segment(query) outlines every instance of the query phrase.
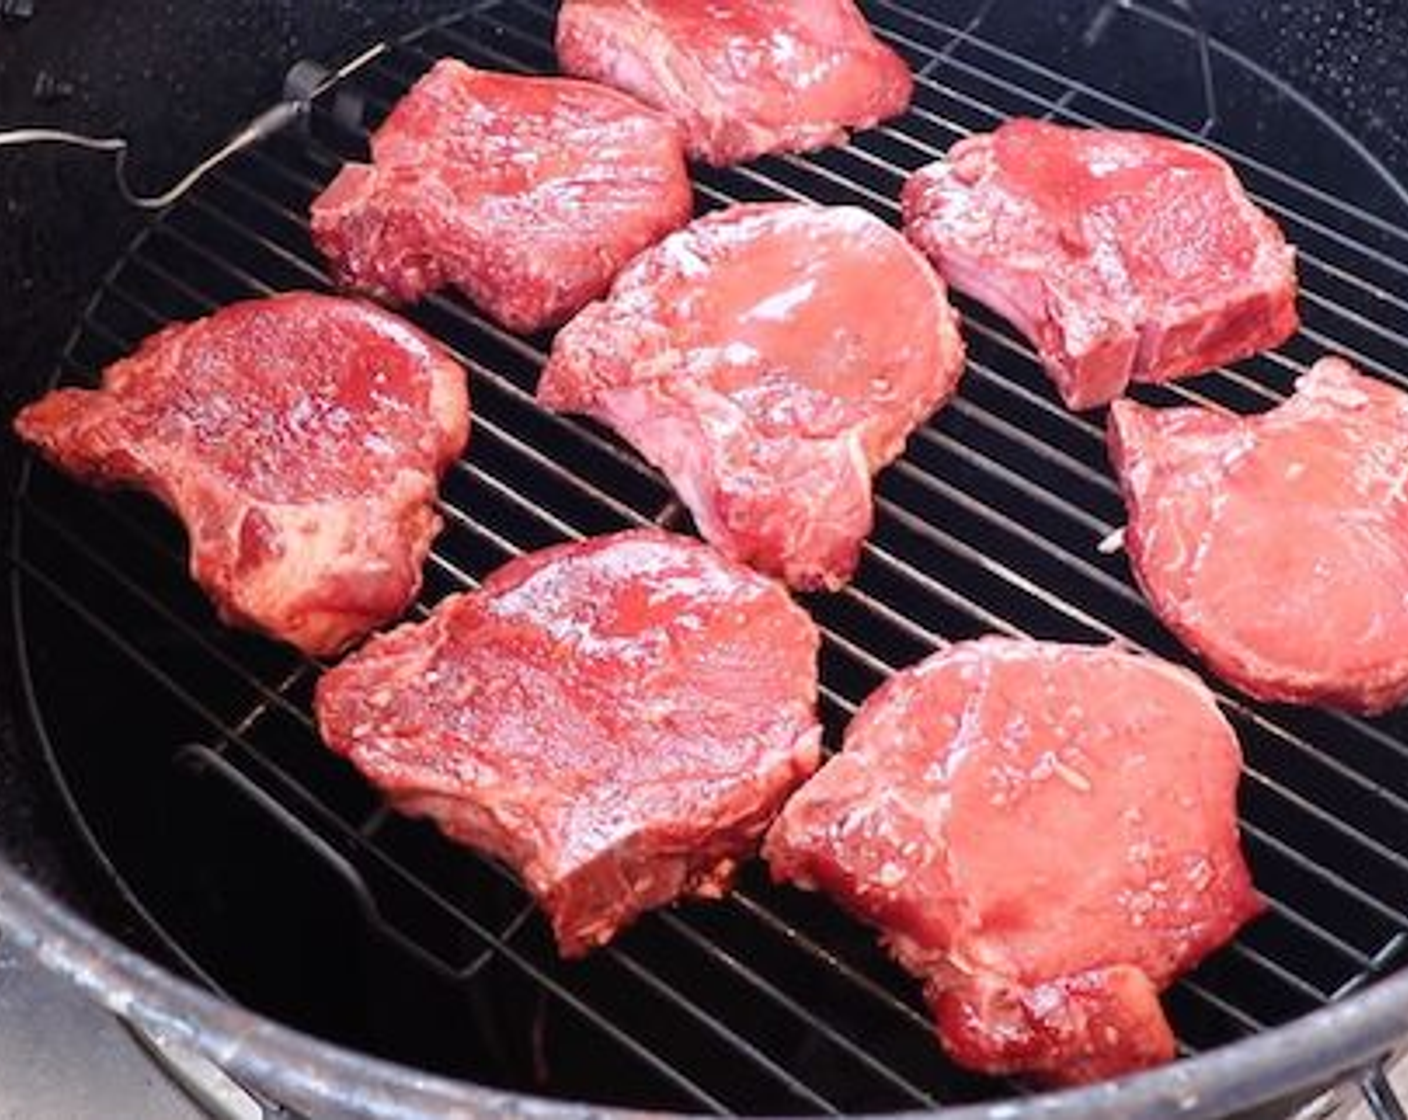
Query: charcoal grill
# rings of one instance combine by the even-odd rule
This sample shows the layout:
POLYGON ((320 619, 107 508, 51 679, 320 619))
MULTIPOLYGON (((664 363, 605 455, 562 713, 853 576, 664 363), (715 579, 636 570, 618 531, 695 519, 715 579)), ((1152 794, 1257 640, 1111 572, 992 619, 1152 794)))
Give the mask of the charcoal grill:
MULTIPOLYGON (((959 1071, 938 1052, 915 985, 886 961, 870 934, 821 899, 776 889, 753 867, 729 900, 657 913, 585 963, 559 963, 544 924, 508 874, 393 813, 317 740, 308 701, 320 664, 220 625, 186 578, 180 531, 146 498, 91 493, 26 460, 19 471, 8 555, 14 650, 26 727, 103 887, 117 898, 110 928, 163 964, 159 970, 18 879, 0 877, 0 913, 47 961, 141 1024, 188 1041, 289 1104, 381 1115, 544 1113, 531 1097, 557 1098, 556 1115, 588 1116, 596 1107, 783 1115, 952 1110, 952 1116, 1224 1115, 1277 1098, 1277 1108, 1352 1071, 1380 1117, 1403 1116, 1379 1067, 1408 1024, 1408 712, 1376 719, 1253 704, 1222 687, 1218 698, 1245 746, 1242 835, 1269 913, 1167 995, 1184 1062, 1115 1086, 1049 1096, 959 1071)), ((1008 20, 1037 18, 988 1, 964 24, 917 0, 873 0, 866 13, 918 75, 914 110, 838 149, 695 174, 700 211, 742 200, 797 199, 861 205, 896 223, 902 177, 969 133, 1016 114, 1150 130, 1201 140, 1231 159, 1254 195, 1300 248, 1304 329, 1281 350, 1178 385, 1139 390, 1147 401, 1257 410, 1275 404, 1314 358, 1329 351, 1408 388, 1408 194, 1357 140, 1258 65, 1205 35, 1179 5, 1109 4, 1080 26, 1053 12, 1052 34, 1101 46, 1047 63, 1005 45, 1008 20), (1109 57, 1157 42, 1179 91, 1109 68, 1109 57)), ((877 523, 852 586, 805 602, 824 629, 823 708, 831 744, 858 703, 890 673, 950 641, 993 632, 1074 641, 1112 641, 1189 662, 1143 605, 1120 554, 1103 548, 1123 519, 1096 415, 1072 414, 1057 403, 1029 349, 1001 320, 960 300, 971 355, 960 392, 879 480, 877 523)), ((307 234, 307 205, 409 85, 441 54, 504 70, 552 72, 552 6, 539 0, 490 0, 360 53, 342 74, 295 72, 310 111, 214 169, 147 224, 100 284, 63 352, 57 377, 82 384, 163 324, 202 315, 231 300, 329 283, 307 234)), ((418 614, 526 550, 632 525, 689 526, 663 479, 599 427, 538 410, 531 396, 549 339, 508 334, 453 296, 434 296, 408 312, 470 368, 475 434, 441 489, 446 530, 433 551, 418 614)))

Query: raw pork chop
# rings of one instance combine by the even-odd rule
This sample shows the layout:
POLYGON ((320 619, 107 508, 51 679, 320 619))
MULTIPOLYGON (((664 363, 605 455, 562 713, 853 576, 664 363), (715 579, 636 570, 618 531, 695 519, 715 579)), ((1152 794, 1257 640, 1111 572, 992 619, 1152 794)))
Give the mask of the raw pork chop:
POLYGON ((1121 401, 1111 411, 1110 448, 1130 515, 1124 541, 1136 576, 1161 621, 1226 680, 1259 699, 1334 706, 1371 714, 1399 705, 1408 694, 1408 394, 1360 374, 1340 358, 1326 358, 1298 380, 1294 396, 1268 413, 1243 418, 1194 407, 1159 410, 1121 401))
POLYGON ((727 889, 736 860, 751 852, 785 798, 817 766, 820 730, 815 717, 818 635, 810 619, 777 584, 729 562, 696 541, 652 530, 629 532, 549 549, 509 562, 478 591, 444 601, 426 621, 377 637, 319 682, 316 705, 323 736, 408 813, 430 815, 450 837, 497 857, 516 870, 550 917, 563 956, 577 956, 604 942, 638 915, 688 893, 714 897, 727 889))
POLYGON ((1068 406, 1079 410, 1120 397, 1129 381, 1161 381, 1203 371, 1276 345, 1296 331, 1294 255, 1274 223, 1249 201, 1228 164, 1197 146, 1139 133, 1075 129, 1029 120, 1017 120, 954 145, 947 157, 916 172, 902 190, 906 230, 950 283, 1012 321, 1030 339, 1068 406))
POLYGON ((307 292, 233 304, 200 321, 166 327, 105 372, 101 390, 59 389, 19 413, 15 430, 57 466, 93 484, 148 489, 182 518, 190 536, 190 570, 227 622, 261 629, 314 655, 331 655, 406 608, 419 590, 421 564, 441 523, 433 508, 438 475, 460 453, 468 438, 469 410, 464 373, 438 346, 395 316, 367 304, 307 292))
POLYGON ((718 166, 743 161, 770 152, 807 150, 845 141, 847 130, 865 128, 907 110, 913 83, 904 59, 877 40, 851 0, 575 0, 565 0, 558 18, 556 42, 559 63, 564 71, 621 88, 677 117, 686 131, 690 154, 718 166))
POLYGON ((1235 799, 1241 754, 1233 733, 1196 677, 1166 664, 1116 650, 987 638, 954 646, 895 677, 868 699, 847 730, 844 750, 792 799, 767 836, 764 851, 776 879, 827 891, 856 915, 880 927, 895 959, 923 981, 941 1041, 955 1060, 986 1073, 1030 1073, 1049 1083, 1081 1083, 1169 1060, 1175 1041, 1157 994, 1261 910, 1238 846, 1235 799))
POLYGON ((371 141, 373 164, 348 164, 312 206, 312 235, 342 283, 401 301, 412 301, 431 290, 451 284, 509 329, 526 332, 557 325, 605 289, 625 261, 691 217, 692 195, 679 131, 669 119, 620 93, 582 82, 481 72, 450 58, 437 63, 398 104, 371 141))
POLYGON ((908 433, 952 393, 963 365, 963 346, 942 284, 916 252, 880 220, 858 209, 771 204, 741 206, 704 217, 645 253, 621 274, 606 301, 591 305, 559 334, 537 393, 541 402, 557 410, 584 412, 611 426, 665 472, 690 509, 703 536, 726 553, 802 588, 836 587, 850 577, 872 523, 871 474, 901 454, 908 433))

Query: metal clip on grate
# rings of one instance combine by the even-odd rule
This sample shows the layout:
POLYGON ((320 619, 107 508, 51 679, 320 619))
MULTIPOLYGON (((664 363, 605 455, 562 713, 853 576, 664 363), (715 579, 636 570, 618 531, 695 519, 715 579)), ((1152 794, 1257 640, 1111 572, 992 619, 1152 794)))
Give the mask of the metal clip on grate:
MULTIPOLYGON (((728 901, 655 915, 585 964, 562 965, 525 895, 506 873, 390 812, 319 745, 308 702, 319 665, 216 626, 185 580, 181 540, 148 502, 92 495, 34 470, 17 513, 13 563, 20 634, 29 689, 54 769, 106 865, 190 969, 245 1003, 356 1047, 478 1081, 567 1097, 717 1113, 824 1114, 926 1108, 1021 1094, 1022 1087, 974 1077, 944 1062, 917 992, 859 928, 820 899, 774 890, 754 868, 728 901), (104 704, 68 704, 74 679, 111 682, 133 750, 116 773, 90 745, 104 740, 104 704)), ((823 709, 831 735, 886 674, 950 640, 990 631, 1124 644, 1184 658, 1148 613, 1119 556, 1099 551, 1123 516, 1097 424, 1056 404, 1026 343, 981 308, 964 306, 971 360, 958 398, 915 436, 905 457, 879 479, 876 526, 854 585, 809 603, 824 631, 823 709)), ((997 41, 994 2, 956 26, 917 0, 873 0, 867 11, 878 32, 909 58, 918 80, 912 112, 837 149, 696 173, 703 207, 771 197, 857 203, 895 221, 901 180, 959 138, 1017 113, 1091 124, 1147 127, 1202 140, 1227 156, 1300 247, 1306 329, 1284 350, 1154 394, 1234 409, 1265 408, 1325 348, 1407 386, 1408 235, 1380 216, 1241 148, 1248 137, 1218 110, 1221 81, 1267 81, 1197 28, 1133 1, 1109 5, 1091 36, 1096 47, 1130 21, 1196 51, 1205 112, 1190 126, 997 41)), ((1220 697, 1246 748, 1243 835, 1270 914, 1167 996, 1184 1055, 1193 1055, 1294 1019, 1403 966, 1408 916, 1408 717, 1361 718, 1256 706, 1223 690, 1220 697)), ((288 104, 309 105, 305 130, 265 130, 192 181, 140 238, 94 300, 67 353, 66 377, 83 381, 154 329, 242 297, 330 283, 307 234, 307 205, 411 82, 444 53, 499 70, 550 71, 553 9, 543 0, 493 0, 359 57, 332 77, 296 70, 288 104)), ((476 434, 442 488, 446 530, 435 546, 420 612, 527 549, 632 525, 678 523, 682 510, 659 475, 593 425, 540 412, 531 397, 546 342, 510 335, 454 296, 434 296, 409 312, 462 358, 472 375, 476 434)), ((1373 1076, 1364 1087, 1380 1118, 1402 1117, 1386 1081, 1373 1076)), ((1318 120, 1291 92, 1285 110, 1318 120)))

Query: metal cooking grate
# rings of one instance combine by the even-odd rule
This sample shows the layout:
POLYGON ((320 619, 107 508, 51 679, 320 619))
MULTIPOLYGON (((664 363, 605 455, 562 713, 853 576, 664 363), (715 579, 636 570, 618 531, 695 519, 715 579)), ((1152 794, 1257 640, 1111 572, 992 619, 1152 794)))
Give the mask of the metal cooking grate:
MULTIPOLYGON (((586 963, 562 966, 527 898, 503 872, 383 809, 369 790, 319 744, 308 713, 317 664, 217 625, 184 574, 183 544, 172 522, 143 498, 94 494, 35 470, 21 502, 16 537, 16 603, 37 728, 80 818, 113 874, 193 973, 255 1008, 357 1047, 487 1083, 570 1097, 700 1111, 786 1114, 881 1111, 1008 1096, 1023 1090, 953 1069, 936 1049, 918 993, 859 928, 821 899, 772 889, 755 867, 729 901, 657 914, 586 963)), ((1186 662, 1132 589, 1123 558, 1096 551, 1123 516, 1095 417, 1073 415, 1056 403, 1027 347, 993 316, 963 304, 971 358, 961 391, 878 482, 878 522, 854 586, 807 602, 826 631, 823 707, 831 736, 884 676, 948 641, 993 631, 1081 641, 1118 640, 1186 662)), ((876 0, 867 10, 878 31, 908 56, 920 80, 912 113, 837 150, 697 173, 700 206, 774 197, 860 203, 894 222, 901 179, 964 134, 1014 114, 1208 134, 1301 248, 1305 330, 1283 350, 1145 397, 1257 409, 1277 401, 1314 356, 1332 349, 1407 387, 1408 360, 1408 234, 1361 207, 1233 147, 1277 137, 1231 130, 1229 108, 1268 114, 1266 80, 1218 55, 1219 118, 1207 104, 1182 124, 1002 47, 1000 23, 952 27, 915 0, 876 0)), ((1245 845, 1272 911, 1166 997, 1185 1053, 1193 1054, 1291 1019, 1368 982, 1400 961, 1408 931, 1408 714, 1376 720, 1252 705, 1222 690, 1248 759, 1242 802, 1245 845)), ((593 425, 541 413, 530 398, 547 340, 510 336, 453 298, 435 297, 409 312, 469 366, 475 413, 471 450, 442 486, 444 519, 419 611, 526 549, 637 524, 687 524, 664 482, 593 425)), ((309 200, 366 141, 321 107, 307 136, 280 136, 227 166, 148 229, 95 297, 67 355, 65 377, 83 382, 165 322, 199 316, 232 299, 327 283, 304 223, 309 200)), ((435 57, 450 53, 491 68, 551 71, 551 6, 504 0, 414 34, 348 79, 375 123, 435 57)), ((1194 40, 1155 11, 1133 5, 1109 35, 1164 36, 1195 65, 1194 40)), ((1279 103, 1295 135, 1313 135, 1368 183, 1355 152, 1296 104, 1279 103)))

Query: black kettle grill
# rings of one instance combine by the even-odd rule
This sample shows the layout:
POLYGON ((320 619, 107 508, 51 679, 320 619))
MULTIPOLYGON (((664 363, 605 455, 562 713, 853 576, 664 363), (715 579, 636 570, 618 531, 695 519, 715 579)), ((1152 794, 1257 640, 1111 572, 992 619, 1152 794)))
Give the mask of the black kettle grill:
MULTIPOLYGON (((1380 1118, 1403 1117, 1379 1066, 1408 1035, 1408 712, 1373 720, 1251 703, 1223 687, 1219 695, 1247 753, 1241 810, 1245 846, 1270 912, 1166 996, 1183 1055, 1172 1067, 1082 1090, 1051 1094, 962 1072, 941 1055, 916 990, 861 929, 824 900, 773 888, 755 866, 729 900, 657 913, 584 963, 561 964, 529 899, 503 871, 391 812, 316 740, 308 708, 319 666, 283 647, 223 628, 185 576, 181 531, 147 498, 89 492, 32 461, 6 436, 0 448, 7 494, 0 666, 0 930, 137 1027, 207 1056, 267 1104, 314 1115, 592 1117, 667 1111, 792 1115, 902 1113, 969 1119, 1283 1115, 1327 1086, 1360 1079, 1380 1118)), ((501 70, 552 72, 553 6, 545 0, 182 4, 9 0, 0 4, 0 131, 0 169, 0 397, 5 418, 56 380, 85 382, 155 329, 244 297, 329 283, 306 232, 307 205, 410 84, 442 54, 501 70)), ((1408 383, 1408 151, 1403 142, 1408 19, 1385 5, 1105 2, 873 0, 863 6, 879 34, 906 55, 919 81, 912 112, 839 148, 695 174, 698 208, 774 198, 861 204, 894 223, 901 180, 962 136, 1018 114, 1196 138, 1225 155, 1300 250, 1304 329, 1280 350, 1182 384, 1139 390, 1148 400, 1266 409, 1318 355, 1332 351, 1397 384, 1408 383)), ((1123 556, 1099 548, 1123 517, 1101 444, 1101 418, 1061 408, 1024 343, 990 313, 962 304, 971 358, 959 393, 879 481, 877 526, 853 586, 806 602, 824 629, 824 713, 831 736, 884 676, 951 640, 993 632, 1077 641, 1118 641, 1187 662, 1133 590, 1123 556)), ((597 427, 539 411, 531 395, 549 338, 509 335, 454 296, 435 296, 408 312, 460 355, 471 372, 476 431, 442 491, 445 520, 418 611, 528 549, 632 525, 688 526, 663 479, 597 427)))

